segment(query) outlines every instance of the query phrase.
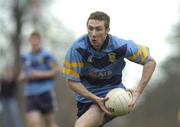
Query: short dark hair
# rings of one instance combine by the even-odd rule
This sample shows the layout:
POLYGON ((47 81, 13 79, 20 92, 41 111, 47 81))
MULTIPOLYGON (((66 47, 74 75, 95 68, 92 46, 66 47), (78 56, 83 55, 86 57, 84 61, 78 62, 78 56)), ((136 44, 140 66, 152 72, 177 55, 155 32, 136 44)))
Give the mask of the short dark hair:
POLYGON ((30 36, 30 37, 34 37, 34 36, 39 38, 40 40, 40 36, 41 36, 39 32, 37 31, 33 31, 30 36))
POLYGON ((105 23, 105 27, 106 29, 109 28, 110 24, 110 17, 105 13, 100 11, 96 11, 96 12, 91 13, 87 21, 87 25, 88 23, 88 21, 92 19, 102 21, 106 22, 105 23))

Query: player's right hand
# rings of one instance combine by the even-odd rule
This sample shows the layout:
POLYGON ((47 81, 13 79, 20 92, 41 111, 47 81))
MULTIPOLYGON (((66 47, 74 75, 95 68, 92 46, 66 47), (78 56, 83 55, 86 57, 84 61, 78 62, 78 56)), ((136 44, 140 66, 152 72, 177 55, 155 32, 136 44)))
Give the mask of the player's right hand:
POLYGON ((101 109, 101 110, 105 112, 105 114, 109 115, 107 116, 112 116, 112 113, 110 111, 109 112, 105 106, 105 101, 109 100, 108 99, 107 97, 103 97, 105 98, 101 97, 97 99, 96 98, 96 102, 101 109))

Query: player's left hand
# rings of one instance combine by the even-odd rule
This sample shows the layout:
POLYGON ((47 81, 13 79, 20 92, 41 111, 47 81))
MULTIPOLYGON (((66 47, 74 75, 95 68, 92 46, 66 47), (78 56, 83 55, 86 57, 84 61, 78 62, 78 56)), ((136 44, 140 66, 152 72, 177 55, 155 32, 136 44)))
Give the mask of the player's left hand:
POLYGON ((128 89, 125 90, 131 92, 132 96, 132 100, 129 105, 129 107, 132 107, 132 110, 135 110, 136 104, 137 101, 139 96, 140 96, 140 92, 136 90, 128 89))

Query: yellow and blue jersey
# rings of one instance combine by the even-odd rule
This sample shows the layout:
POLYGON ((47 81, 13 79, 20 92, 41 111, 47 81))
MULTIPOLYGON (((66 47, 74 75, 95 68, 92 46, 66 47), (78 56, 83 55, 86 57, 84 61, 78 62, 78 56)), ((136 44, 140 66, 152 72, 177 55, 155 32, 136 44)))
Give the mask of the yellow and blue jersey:
MULTIPOLYGON (((48 71, 52 69, 52 65, 57 62, 54 56, 46 51, 41 49, 36 55, 35 53, 35 55, 30 52, 23 55, 22 55, 21 59, 23 66, 24 71, 27 77, 31 70, 45 71, 48 71)), ((25 85, 24 91, 25 95, 29 96, 30 95, 37 95, 45 92, 50 91, 53 89, 53 83, 54 85, 53 78, 42 78, 40 79, 28 79, 27 82, 26 87, 25 85)))
MULTIPOLYGON (((124 40, 112 35, 108 34, 108 35, 100 51, 95 50, 91 45, 89 41, 88 35, 86 34, 77 39, 68 50, 64 61, 63 72, 64 77, 70 80, 81 82, 89 91, 98 96, 100 96, 104 97, 111 89, 119 87, 125 88, 125 87, 122 83, 122 72, 126 64, 124 58, 128 58, 127 59, 136 63, 144 65, 145 64, 149 61, 150 57, 149 50, 147 47, 139 45, 135 43, 131 40, 124 40)), ((80 102, 88 102, 91 100, 88 100, 82 96, 76 94, 76 100, 80 102)))

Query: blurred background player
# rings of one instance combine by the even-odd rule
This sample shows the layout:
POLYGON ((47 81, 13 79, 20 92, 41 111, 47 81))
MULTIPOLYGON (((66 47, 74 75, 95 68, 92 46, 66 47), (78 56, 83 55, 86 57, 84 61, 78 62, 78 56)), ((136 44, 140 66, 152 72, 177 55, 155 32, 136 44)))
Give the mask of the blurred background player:
POLYGON ((0 78, 0 100, 2 104, 2 127, 23 127, 19 109, 18 102, 16 95, 18 84, 17 76, 15 74, 13 69, 11 65, 6 65, 5 68, 4 68, 0 78), (12 119, 12 124, 11 122, 12 119))
POLYGON ((111 113, 105 108, 104 102, 108 99, 104 97, 111 89, 120 87, 126 89, 122 81, 122 72, 125 66, 124 57, 136 63, 143 65, 143 69, 142 76, 139 82, 134 90, 132 90, 133 99, 130 105, 133 108, 135 108, 136 101, 143 91, 145 87, 150 79, 153 72, 156 64, 154 59, 150 55, 148 48, 144 46, 139 45, 130 40, 124 40, 110 34, 109 35, 110 27, 109 28, 110 21, 110 17, 106 13, 97 11, 90 14, 90 15, 87 21, 87 28, 88 34, 83 35, 74 42, 67 52, 64 63, 63 74, 64 72, 64 77, 68 79, 68 83, 70 87, 76 94, 76 98, 78 111, 77 115, 79 117, 75 124, 75 127, 99 127, 103 125, 111 120, 111 113))
POLYGON ((36 31, 35 31, 31 33, 29 40, 31 47, 31 51, 23 55, 22 56, 22 60, 23 68, 19 76, 19 78, 22 82, 22 80, 26 80, 26 83, 24 91, 25 97, 26 115, 27 117, 28 127, 40 127, 41 122, 41 118, 46 127, 55 127, 57 126, 55 122, 54 113, 54 94, 55 96, 54 89, 54 79, 56 75, 59 71, 59 68, 56 60, 52 54, 41 48, 40 39, 41 39, 40 34, 36 31))

